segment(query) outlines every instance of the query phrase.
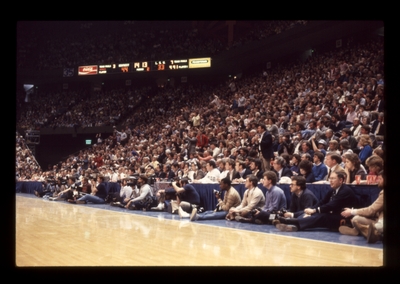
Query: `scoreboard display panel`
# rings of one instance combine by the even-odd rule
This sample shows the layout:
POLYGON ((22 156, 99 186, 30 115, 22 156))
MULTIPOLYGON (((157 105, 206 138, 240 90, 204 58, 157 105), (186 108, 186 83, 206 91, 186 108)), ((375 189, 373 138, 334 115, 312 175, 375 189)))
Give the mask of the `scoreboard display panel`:
POLYGON ((80 76, 86 75, 109 74, 118 74, 122 73, 143 72, 158 71, 175 70, 179 70, 195 68, 211 68, 211 57, 206 57, 204 58, 176 59, 172 60, 144 61, 140 61, 129 63, 108 64, 85 66, 78 66, 79 71, 78 74, 80 76))
POLYGON ((176 70, 181 69, 188 69, 189 67, 188 63, 189 59, 180 59, 178 60, 171 60, 149 61, 135 62, 134 61, 133 66, 134 71, 141 71, 145 72, 152 71, 176 70))
POLYGON ((132 65, 131 63, 120 63, 118 64, 109 64, 99 65, 98 68, 98 73, 101 74, 120 73, 127 73, 133 71, 130 69, 132 65))

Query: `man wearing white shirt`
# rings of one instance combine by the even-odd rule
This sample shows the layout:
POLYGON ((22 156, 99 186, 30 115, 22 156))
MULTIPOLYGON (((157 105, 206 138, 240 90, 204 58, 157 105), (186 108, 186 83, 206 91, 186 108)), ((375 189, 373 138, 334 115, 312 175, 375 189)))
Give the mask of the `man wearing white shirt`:
POLYGON ((201 179, 192 181, 195 183, 216 183, 220 182, 218 180, 220 176, 220 171, 217 169, 216 164, 213 160, 209 160, 206 165, 207 173, 205 177, 201 179))

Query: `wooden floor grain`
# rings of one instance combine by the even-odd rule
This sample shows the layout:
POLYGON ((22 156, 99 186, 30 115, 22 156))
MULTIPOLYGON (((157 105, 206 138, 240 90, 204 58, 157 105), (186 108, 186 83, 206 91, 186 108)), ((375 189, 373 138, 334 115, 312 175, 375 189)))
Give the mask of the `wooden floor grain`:
POLYGON ((66 266, 383 266, 383 250, 324 242, 271 234, 205 225, 197 222, 169 220, 93 208, 82 205, 73 205, 62 202, 53 202, 17 196, 16 201, 16 265, 20 267, 66 266))

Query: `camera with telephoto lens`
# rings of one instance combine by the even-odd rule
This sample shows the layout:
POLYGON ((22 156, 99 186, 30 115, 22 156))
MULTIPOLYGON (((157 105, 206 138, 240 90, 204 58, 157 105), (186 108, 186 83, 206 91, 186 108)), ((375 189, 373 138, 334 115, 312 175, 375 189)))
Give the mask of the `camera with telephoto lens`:
POLYGON ((137 185, 137 183, 138 177, 134 176, 130 176, 128 180, 127 181, 127 185, 131 187, 133 187, 137 185))
POLYGON ((221 192, 219 190, 213 189, 213 190, 214 195, 218 195, 216 196, 219 197, 221 196, 221 192))
POLYGON ((262 209, 258 207, 259 208, 256 208, 250 211, 251 215, 254 217, 258 210, 259 211, 260 211, 261 213, 262 209))

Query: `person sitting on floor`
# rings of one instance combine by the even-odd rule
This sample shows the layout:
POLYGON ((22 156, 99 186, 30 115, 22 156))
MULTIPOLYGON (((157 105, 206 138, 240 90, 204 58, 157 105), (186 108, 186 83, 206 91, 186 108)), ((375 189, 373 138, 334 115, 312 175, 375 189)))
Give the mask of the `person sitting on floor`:
POLYGON ((230 208, 239 206, 241 202, 240 196, 236 189, 231 186, 231 181, 228 176, 220 181, 220 188, 223 193, 224 191, 224 197, 222 201, 221 196, 221 191, 214 192, 218 202, 216 209, 214 210, 205 211, 204 213, 196 213, 198 212, 197 208, 194 208, 190 216, 190 221, 211 220, 221 219, 225 219, 225 218, 228 213, 230 208))

